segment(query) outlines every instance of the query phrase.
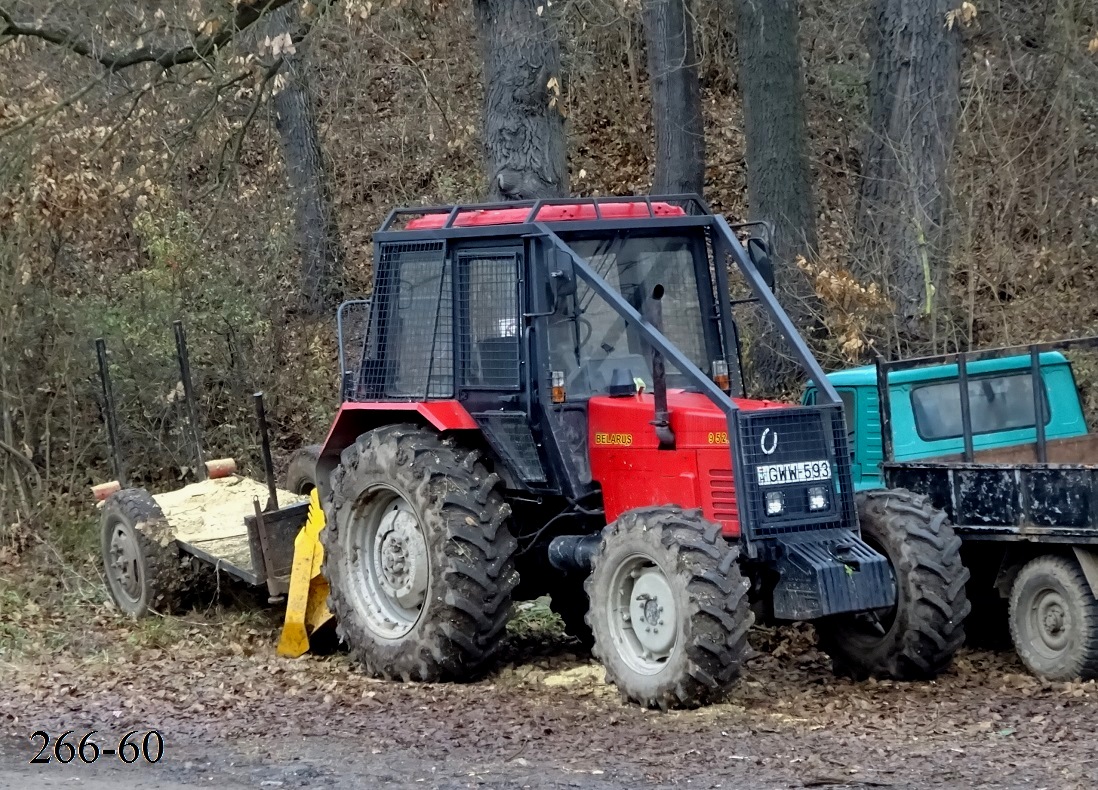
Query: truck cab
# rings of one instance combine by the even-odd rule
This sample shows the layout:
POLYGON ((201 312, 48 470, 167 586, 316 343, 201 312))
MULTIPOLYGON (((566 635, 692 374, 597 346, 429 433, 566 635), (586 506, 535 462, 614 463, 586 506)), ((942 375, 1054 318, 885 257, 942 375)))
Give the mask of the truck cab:
MULTIPOLYGON (((894 371, 889 377, 894 460, 900 462, 960 455, 963 450, 963 432, 959 401, 959 372, 957 363, 894 371)), ((1018 355, 971 362, 968 366, 974 451, 1034 444, 1036 439, 1030 355, 1018 355)), ((854 486, 857 492, 883 487, 880 465, 883 459, 881 413, 876 367, 871 365, 830 372, 827 377, 842 398, 851 451, 854 486)), ((1070 362, 1061 352, 1053 351, 1040 354, 1039 395, 1044 405, 1045 437, 1050 440, 1086 435, 1087 428, 1070 362)), ((803 405, 816 403, 817 387, 810 381, 802 395, 803 405)))

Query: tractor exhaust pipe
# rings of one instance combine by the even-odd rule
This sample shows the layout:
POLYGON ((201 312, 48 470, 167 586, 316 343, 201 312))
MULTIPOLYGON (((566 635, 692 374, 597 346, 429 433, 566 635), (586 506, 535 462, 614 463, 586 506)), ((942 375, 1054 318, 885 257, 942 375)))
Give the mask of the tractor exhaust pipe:
POLYGON ((566 573, 579 572, 586 574, 591 571, 592 559, 602 541, 600 533, 591 535, 570 535, 554 537, 550 542, 548 549, 548 558, 553 567, 566 573))
MULTIPOLYGON (((654 420, 650 423, 654 426, 660 449, 675 449, 675 436, 670 426, 667 396, 666 374, 663 356, 656 348, 651 347, 652 359, 653 393, 655 404, 654 420)), ((664 294, 663 284, 658 284, 654 287, 651 297, 645 304, 645 319, 659 332, 663 332, 662 313, 662 298, 664 294)))

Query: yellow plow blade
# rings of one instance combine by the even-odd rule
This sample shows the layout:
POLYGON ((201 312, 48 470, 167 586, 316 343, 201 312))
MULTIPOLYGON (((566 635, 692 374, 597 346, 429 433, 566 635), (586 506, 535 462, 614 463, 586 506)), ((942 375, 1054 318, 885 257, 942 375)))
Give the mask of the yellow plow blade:
POLYGON ((294 554, 288 593, 286 616, 277 650, 280 656, 298 657, 309 651, 309 636, 334 617, 327 607, 328 583, 321 574, 323 547, 320 541, 320 533, 325 524, 324 512, 320 505, 318 491, 314 488, 310 495, 310 505, 306 523, 295 539, 294 554))

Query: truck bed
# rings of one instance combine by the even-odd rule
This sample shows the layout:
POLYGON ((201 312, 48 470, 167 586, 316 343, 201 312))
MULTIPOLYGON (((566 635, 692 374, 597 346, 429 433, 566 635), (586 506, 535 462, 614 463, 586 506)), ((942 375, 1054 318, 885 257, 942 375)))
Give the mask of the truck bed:
POLYGON ((1047 441, 1047 464, 1039 464, 1034 444, 977 451, 972 462, 965 462, 960 454, 910 462, 886 462, 881 468, 888 488, 904 488, 927 493, 937 507, 945 511, 959 534, 969 539, 1016 540, 1020 537, 1036 542, 1098 543, 1098 434, 1047 441))

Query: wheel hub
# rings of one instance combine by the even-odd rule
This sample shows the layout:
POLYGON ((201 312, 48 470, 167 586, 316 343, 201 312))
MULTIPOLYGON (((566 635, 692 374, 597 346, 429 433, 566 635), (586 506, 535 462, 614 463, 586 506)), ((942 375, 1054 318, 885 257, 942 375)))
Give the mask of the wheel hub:
POLYGON ((625 561, 615 572, 612 582, 612 597, 609 602, 612 636, 620 656, 635 671, 645 674, 654 674, 660 672, 675 649, 678 633, 678 623, 671 584, 658 566, 647 557, 635 556, 625 561))
POLYGON ((141 578, 138 553, 132 539, 122 527, 117 527, 112 535, 109 548, 110 561, 109 568, 112 576, 121 592, 132 601, 136 601, 140 598, 141 578))
POLYGON ((1069 637, 1070 627, 1070 619, 1064 602, 1059 593, 1053 590, 1046 590, 1036 603, 1034 614, 1034 618, 1038 633, 1042 641, 1050 648, 1054 650, 1061 650, 1065 648, 1069 637))
POLYGON ((428 565, 427 548, 415 516, 402 501, 383 516, 374 540, 374 549, 377 578, 380 586, 385 593, 406 609, 415 609, 422 605, 428 585, 428 565))

